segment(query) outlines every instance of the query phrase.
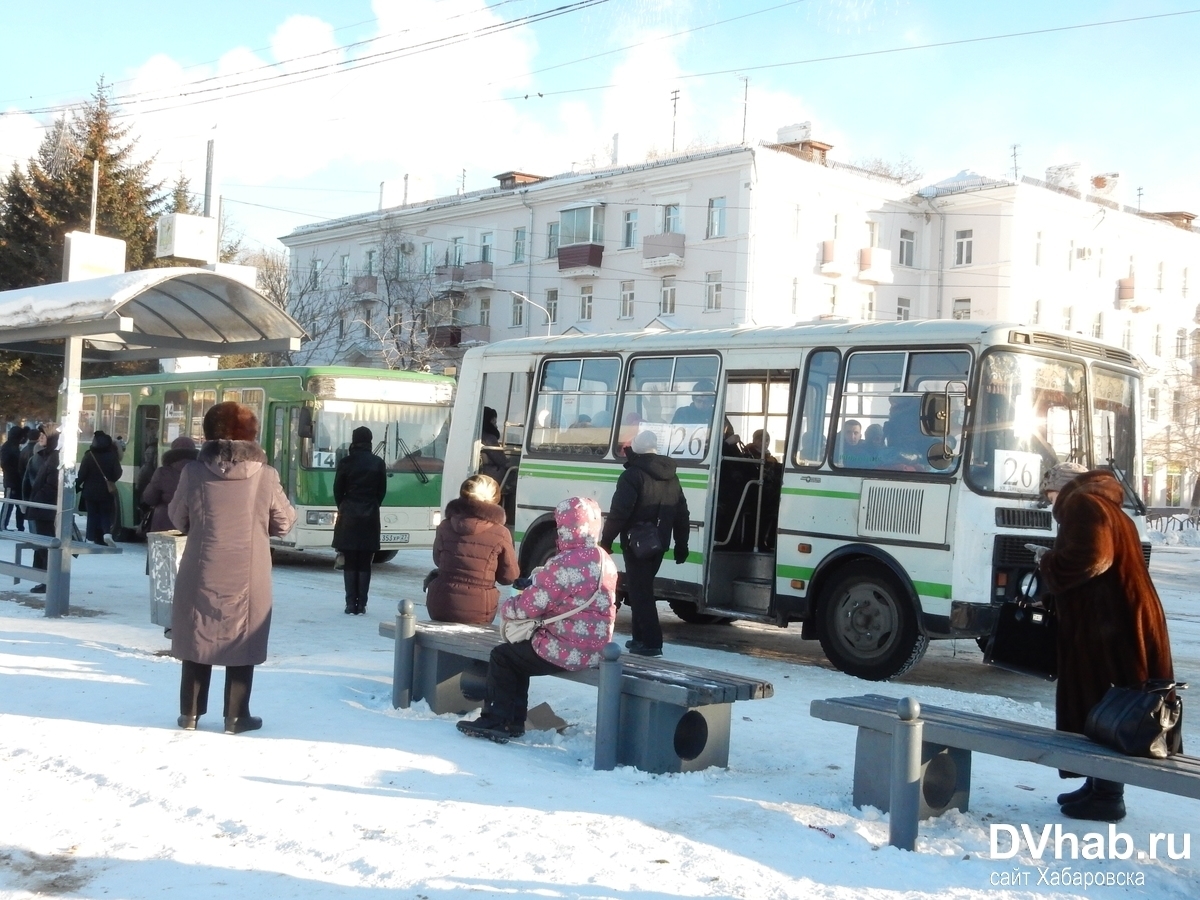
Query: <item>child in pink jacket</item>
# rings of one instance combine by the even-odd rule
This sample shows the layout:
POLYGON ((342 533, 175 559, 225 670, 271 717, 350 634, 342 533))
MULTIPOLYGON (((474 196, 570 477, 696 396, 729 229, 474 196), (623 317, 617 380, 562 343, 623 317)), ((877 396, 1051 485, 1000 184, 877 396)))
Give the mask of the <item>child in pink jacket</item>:
POLYGON ((500 741, 524 734, 530 677, 564 669, 575 671, 599 665, 601 649, 612 639, 616 611, 615 594, 618 572, 609 554, 597 546, 602 522, 600 506, 593 499, 573 497, 560 502, 555 510, 558 553, 534 573, 530 586, 502 603, 500 611, 503 620, 549 618, 583 607, 569 617, 537 628, 530 640, 501 644, 493 649, 489 662, 486 699, 481 715, 473 721, 462 720, 457 727, 465 733, 500 741))

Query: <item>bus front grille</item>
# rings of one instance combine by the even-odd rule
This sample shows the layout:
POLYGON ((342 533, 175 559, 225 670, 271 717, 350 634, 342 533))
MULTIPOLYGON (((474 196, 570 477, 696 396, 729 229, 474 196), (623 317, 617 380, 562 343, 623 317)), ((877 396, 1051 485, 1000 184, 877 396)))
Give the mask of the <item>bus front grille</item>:
POLYGON ((1047 530, 1051 530, 1052 524, 1052 516, 1050 510, 1009 508, 996 508, 996 525, 1000 527, 1047 530))
POLYGON ((1031 543, 1047 547, 1053 547, 1053 538, 1027 536, 999 535, 995 537, 993 560, 993 566, 998 568, 1019 567, 1034 568, 1034 557, 1032 552, 1025 548, 1024 544, 1031 543))

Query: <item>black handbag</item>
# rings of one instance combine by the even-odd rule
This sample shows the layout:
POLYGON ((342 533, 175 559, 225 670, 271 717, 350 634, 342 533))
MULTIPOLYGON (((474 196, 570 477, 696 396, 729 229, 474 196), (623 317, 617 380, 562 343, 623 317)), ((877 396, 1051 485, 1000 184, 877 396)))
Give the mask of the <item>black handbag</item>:
POLYGON ((985 650, 984 662, 995 667, 1052 681, 1057 679, 1057 617, 1052 608, 1033 604, 1026 600, 1005 602, 1001 607, 985 650))
POLYGON ((1089 711, 1083 733, 1092 740, 1130 756, 1163 759, 1182 752, 1182 700, 1171 692, 1186 688, 1186 684, 1157 678, 1134 688, 1111 687, 1102 699, 1089 711))
POLYGON ((640 560, 649 559, 664 552, 664 548, 658 527, 655 522, 644 521, 633 524, 628 530, 628 551, 636 558, 640 560))

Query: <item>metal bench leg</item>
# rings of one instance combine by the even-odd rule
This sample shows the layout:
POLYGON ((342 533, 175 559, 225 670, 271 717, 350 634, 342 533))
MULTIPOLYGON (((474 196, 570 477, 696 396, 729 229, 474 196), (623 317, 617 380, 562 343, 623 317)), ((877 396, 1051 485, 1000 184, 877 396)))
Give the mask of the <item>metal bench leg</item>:
MULTIPOLYGON (((939 816, 950 809, 969 810, 971 767, 971 751, 923 742, 921 753, 921 787, 919 815, 921 819, 939 816)), ((872 806, 885 813, 890 811, 890 782, 892 734, 860 726, 857 734, 853 783, 853 805, 857 807, 872 806)))
POLYGON ((438 651, 418 644, 414 648, 412 700, 425 700, 435 714, 453 713, 464 714, 481 706, 483 687, 486 683, 487 662, 438 651), (463 690, 465 685, 473 697, 468 698, 463 690))
POLYGON ((598 689, 594 766, 594 770, 613 770, 617 765, 621 706, 621 680, 622 676, 621 649, 615 642, 610 642, 603 648, 598 689))
POLYGON ((621 697, 618 763, 654 773, 698 771, 713 766, 726 767, 728 763, 731 712, 732 704, 716 704, 690 709, 626 694, 621 697))
POLYGON ((413 601, 406 599, 399 604, 396 622, 392 700, 393 708, 409 708, 411 704, 414 678, 414 659, 416 623, 413 601))

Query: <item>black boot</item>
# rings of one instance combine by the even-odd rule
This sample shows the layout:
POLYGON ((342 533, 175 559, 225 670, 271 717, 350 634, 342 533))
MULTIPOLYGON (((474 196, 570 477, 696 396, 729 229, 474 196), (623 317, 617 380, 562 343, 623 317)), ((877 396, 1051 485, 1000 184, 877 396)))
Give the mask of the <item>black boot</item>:
POLYGON ((262 726, 262 718, 255 716, 243 716, 239 717, 225 717, 225 733, 230 734, 239 734, 260 729, 262 726))
POLYGON ((1063 805, 1061 810, 1064 816, 1077 819, 1115 822, 1125 818, 1126 808, 1123 800, 1124 784, 1092 778, 1092 791, 1090 795, 1081 800, 1063 805))
POLYGON ((345 614, 352 615, 357 614, 357 603, 354 599, 347 597, 345 605, 345 614))
POLYGON ((1078 789, 1072 791, 1059 794, 1057 798, 1057 803, 1061 806, 1083 800, 1092 794, 1093 790, 1093 779, 1089 776, 1078 789))

